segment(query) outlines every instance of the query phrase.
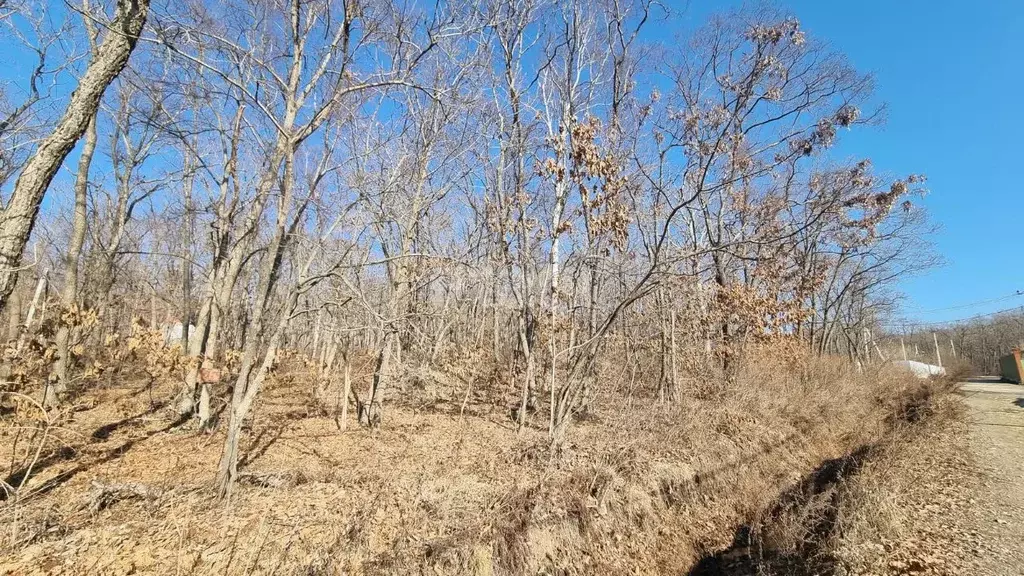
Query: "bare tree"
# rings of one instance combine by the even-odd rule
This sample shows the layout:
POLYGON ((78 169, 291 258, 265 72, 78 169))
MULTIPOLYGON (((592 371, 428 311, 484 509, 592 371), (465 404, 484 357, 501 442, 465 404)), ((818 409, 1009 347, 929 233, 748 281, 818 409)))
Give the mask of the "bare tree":
MULTIPOLYGON (((922 177, 876 175, 868 161, 836 160, 832 146, 844 133, 873 123, 872 81, 778 10, 760 8, 723 15, 671 44, 648 31, 672 17, 673 6, 651 0, 481 0, 425 6, 392 1, 328 0, 226 1, 161 4, 141 31, 148 4, 120 2, 110 24, 91 3, 80 9, 94 47, 88 60, 69 48, 66 69, 81 71, 82 83, 61 119, 48 117, 41 102, 55 97, 45 56, 63 48, 55 41, 18 40, 40 61, 21 95, 0 102, 1 178, 21 172, 1 221, 2 297, 35 304, 31 328, 18 310, 10 310, 16 338, 50 349, 44 315, 46 262, 63 270, 60 313, 100 314, 103 326, 91 333, 58 323, 50 384, 36 381, 49 407, 74 377, 90 383, 109 356, 120 370, 129 353, 102 344, 129 341, 144 371, 163 366, 160 384, 174 386, 180 425, 202 432, 225 431, 216 483, 220 497, 230 496, 243 466, 247 424, 259 408, 261 393, 301 363, 313 406, 344 428, 351 401, 366 427, 388 426, 390 410, 410 400, 402 391, 433 377, 458 384, 452 405, 462 419, 484 398, 506 410, 520 433, 544 428, 556 454, 584 415, 643 402, 666 404, 727 387, 746 353, 762 345, 864 360, 897 303, 896 281, 929 265, 926 215, 917 203, 922 177), (71 221, 39 203, 53 175, 82 134, 84 141, 73 180, 74 210, 71 221), (37 209, 44 215, 32 238, 37 271, 12 289, 37 209), (166 321, 181 321, 181 340, 167 344, 157 331, 166 321), (79 356, 79 335, 96 344, 79 356), (144 42, 122 73, 138 38, 144 42)), ((990 355, 1011 343, 986 336, 976 345, 967 329, 948 333, 961 353, 990 355)))
MULTIPOLYGON (((78 162, 74 190, 75 203, 72 218, 72 228, 66 254, 64 258, 64 284, 60 293, 60 304, 65 310, 73 311, 78 307, 79 283, 78 276, 81 252, 84 245, 87 231, 89 174, 98 139, 97 119, 95 113, 86 130, 83 146, 78 162)), ((63 323, 59 328, 56 336, 57 356, 54 372, 50 377, 46 390, 43 403, 47 408, 56 402, 56 397, 66 389, 70 379, 69 369, 72 362, 70 344, 73 326, 63 323)), ((83 0, 82 12, 92 57, 95 57, 97 46, 97 32, 92 16, 88 0, 83 0)))
POLYGON ((0 311, 5 307, 7 298, 14 288, 23 252, 33 228, 42 200, 51 181, 65 159, 92 121, 106 87, 113 81, 126 65, 145 23, 149 6, 148 0, 119 0, 115 14, 104 37, 75 90, 70 96, 67 108, 50 135, 45 138, 21 170, 10 198, 0 214, 0 311))

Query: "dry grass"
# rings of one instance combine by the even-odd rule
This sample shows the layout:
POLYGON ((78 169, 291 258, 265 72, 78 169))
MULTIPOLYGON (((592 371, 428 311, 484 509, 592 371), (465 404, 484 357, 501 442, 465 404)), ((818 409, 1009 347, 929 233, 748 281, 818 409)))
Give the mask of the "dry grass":
POLYGON ((856 476, 843 484, 838 517, 841 529, 836 531, 830 543, 830 552, 847 574, 924 574, 947 575, 975 574, 963 544, 969 531, 962 513, 972 508, 972 488, 978 481, 967 443, 967 425, 964 405, 948 394, 932 401, 929 417, 916 426, 906 426, 895 431, 887 441, 878 447, 856 476))
MULTIPOLYGON (((812 359, 797 368, 762 360, 744 365, 735 383, 712 394, 686 394, 675 404, 637 395, 626 408, 626 385, 608 376, 588 417, 575 426, 565 450, 556 457, 548 453, 543 408, 518 437, 500 399, 516 398, 517 391, 479 368, 456 374, 425 370, 407 373, 379 431, 339 430, 329 407, 313 398, 333 395, 317 389, 299 368, 285 369, 263 398, 246 433, 245 481, 227 505, 212 498, 211 484, 223 437, 173 428, 172 415, 163 407, 175 390, 169 381, 141 391, 135 381, 87 391, 68 415, 18 501, 4 504, 3 573, 302 574, 682 574, 701 558, 729 545, 735 526, 753 523, 790 487, 823 462, 877 442, 914 406, 915 385, 900 374, 870 369, 859 375, 840 361, 812 359), (98 509, 90 503, 91 482, 140 484, 155 489, 156 498, 130 498, 98 509), (468 377, 476 379, 465 413, 459 415, 468 377)), ((13 426, 2 436, 1 453, 12 453, 13 426)), ((366 388, 366 374, 357 368, 357 387, 366 388)))
POLYGON ((965 574, 954 550, 943 550, 952 527, 927 521, 921 511, 956 504, 954 496, 964 497, 968 492, 964 480, 963 406, 954 399, 949 381, 931 381, 908 386, 890 408, 890 423, 884 436, 841 457, 826 461, 781 494, 780 498, 753 522, 738 529, 732 547, 702 561, 690 574, 764 575, 873 574, 965 574))

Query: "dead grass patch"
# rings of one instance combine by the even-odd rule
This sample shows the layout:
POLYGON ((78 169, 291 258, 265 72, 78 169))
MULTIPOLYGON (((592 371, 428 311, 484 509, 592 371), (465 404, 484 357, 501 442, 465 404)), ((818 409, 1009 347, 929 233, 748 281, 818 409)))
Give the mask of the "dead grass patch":
MULTIPOLYGON (((14 574, 104 572, 224 574, 673 574, 684 573, 703 557, 730 546, 735 527, 756 521, 786 490, 822 463, 882 438, 892 426, 914 412, 915 383, 898 373, 875 369, 860 374, 841 361, 808 359, 799 367, 763 359, 742 366, 735 382, 710 396, 693 389, 671 404, 638 394, 625 402, 625 384, 606 378, 593 405, 594 418, 578 423, 559 457, 549 454, 542 408, 519 436, 496 397, 516 398, 516 388, 489 377, 475 385, 464 414, 456 408, 465 398, 464 379, 418 372, 389 410, 387 427, 339 431, 329 408, 313 409, 315 388, 296 376, 271 383, 244 435, 246 482, 227 506, 214 500, 209 489, 223 437, 169 428, 170 412, 155 406, 175 392, 172 383, 155 384, 152 401, 132 387, 112 387, 87 393, 59 436, 60 442, 74 449, 74 457, 52 463, 28 482, 38 487, 72 470, 78 470, 37 497, 4 507, 5 521, 17 517, 17 530, 2 535, 3 571, 14 574), (82 505, 95 478, 152 487, 155 499, 122 498, 88 514, 82 505), (90 432, 118 420, 125 422, 97 438, 90 432), (109 458, 111 450, 128 443, 124 450, 109 458)), ((11 434, 6 431, 0 450, 10 450, 11 434)))

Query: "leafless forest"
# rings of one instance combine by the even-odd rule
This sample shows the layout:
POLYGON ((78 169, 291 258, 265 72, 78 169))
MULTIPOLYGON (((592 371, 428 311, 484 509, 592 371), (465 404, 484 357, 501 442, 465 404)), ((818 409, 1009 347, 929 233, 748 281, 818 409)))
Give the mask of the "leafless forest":
POLYGON ((903 338, 904 348, 908 347, 908 358, 914 357, 931 362, 935 361, 935 341, 940 342, 939 348, 942 358, 962 360, 980 374, 999 374, 998 358, 1024 345, 1024 308, 1006 308, 997 313, 972 316, 965 319, 934 326, 893 324, 886 329, 888 347, 896 358, 901 353, 898 338, 903 338))
POLYGON ((884 122, 884 96, 824 40, 804 31, 796 18, 763 4, 696 23, 678 18, 683 6, 652 0, 471 0, 438 3, 385 0, 288 0, 195 2, 5 0, 0 5, 5 70, 0 77, 0 308, 7 319, 3 390, 12 468, 5 487, 9 500, 28 499, 42 484, 32 480, 86 401, 124 390, 153 407, 167 434, 203 443, 195 480, 211 499, 235 497, 259 443, 256 413, 285 400, 338 435, 380 447, 431 378, 453 382, 443 417, 478 418, 484 405, 507 441, 542 445, 544 462, 580 449, 594 422, 623 416, 619 442, 652 435, 650 421, 680 409, 697 423, 704 407, 784 386, 793 403, 821 412, 832 396, 881 393, 853 368, 877 364, 871 332, 880 337, 897 304, 896 282, 937 263, 927 241, 932 228, 920 203, 925 181, 908 165, 904 174, 877 174, 866 150, 835 149, 845 134, 884 122), (836 375, 816 389, 819 371, 836 375))

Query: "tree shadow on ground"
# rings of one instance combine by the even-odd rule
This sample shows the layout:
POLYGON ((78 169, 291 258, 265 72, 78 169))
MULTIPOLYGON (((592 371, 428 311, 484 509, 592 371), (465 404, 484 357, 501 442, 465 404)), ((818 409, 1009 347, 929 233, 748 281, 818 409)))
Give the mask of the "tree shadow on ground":
POLYGON ((92 432, 91 437, 96 440, 105 440, 109 438, 111 434, 124 426, 129 425, 141 418, 150 415, 167 406, 170 400, 165 400, 164 402, 153 404, 146 410, 118 421, 107 424, 99 427, 92 432))
MULTIPOLYGON (((104 451, 96 457, 82 463, 47 480, 37 487, 32 488, 23 498, 44 494, 62 485, 77 475, 94 467, 120 458, 138 443, 158 434, 169 431, 181 425, 191 417, 186 413, 164 427, 149 431, 141 436, 129 439, 115 447, 104 451)), ((37 476, 45 470, 62 461, 68 460, 78 455, 79 451, 71 446, 63 446, 46 457, 36 462, 34 466, 30 464, 11 474, 4 480, 8 486, 14 487, 21 486, 26 479, 26 475, 37 476)), ((98 442, 107 439, 112 432, 144 416, 151 414, 167 403, 165 402, 139 414, 98 428, 92 434, 93 441, 98 442)), ((0 501, 8 500, 10 494, 5 491, 0 493, 0 501)))
POLYGON ((729 548, 704 557, 688 572, 688 576, 753 576, 763 574, 784 574, 806 576, 831 573, 835 567, 835 560, 822 550, 837 525, 840 493, 833 488, 844 478, 856 474, 872 450, 871 446, 865 445, 846 456, 825 461, 800 482, 783 493, 761 521, 738 527, 729 548), (824 503, 822 512, 815 515, 805 528, 807 537, 793 546, 772 547, 770 538, 764 537, 774 523, 786 518, 801 517, 800 511, 808 505, 824 503))
POLYGON ((280 439, 286 426, 278 425, 267 428, 263 428, 252 441, 249 450, 242 454, 238 462, 238 468, 243 468, 252 463, 266 453, 268 449, 280 439))

